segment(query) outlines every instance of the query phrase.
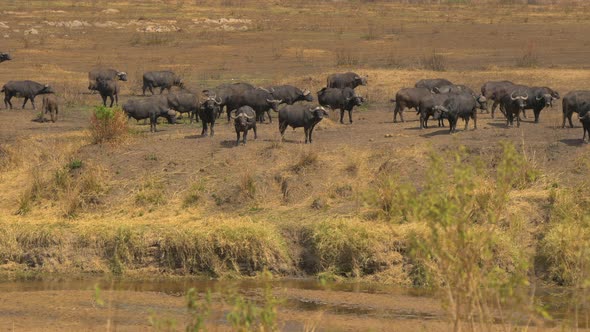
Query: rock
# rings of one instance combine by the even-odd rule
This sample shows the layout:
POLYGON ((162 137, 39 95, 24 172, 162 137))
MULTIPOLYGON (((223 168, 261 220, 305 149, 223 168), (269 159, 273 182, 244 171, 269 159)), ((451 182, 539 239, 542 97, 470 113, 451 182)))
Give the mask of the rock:
POLYGON ((25 30, 24 33, 26 35, 35 35, 39 34, 39 31, 37 29, 33 28, 32 28, 28 30, 25 30))
POLYGON ((107 14, 115 14, 121 12, 117 9, 109 8, 104 10, 103 10, 100 12, 107 14))

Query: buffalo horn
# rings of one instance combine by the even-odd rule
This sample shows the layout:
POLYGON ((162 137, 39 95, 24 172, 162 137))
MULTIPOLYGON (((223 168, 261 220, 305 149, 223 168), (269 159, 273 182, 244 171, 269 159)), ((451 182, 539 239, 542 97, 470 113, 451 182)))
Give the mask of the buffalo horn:
POLYGON ((222 100, 218 97, 215 97, 214 100, 217 105, 218 105, 222 104, 222 100))
POLYGON ((306 96, 310 94, 311 93, 310 90, 306 89, 303 91, 303 95, 306 96))
POLYGON ((237 117, 236 112, 237 114, 237 109, 235 109, 230 112, 230 116, 232 119, 236 119, 237 117))

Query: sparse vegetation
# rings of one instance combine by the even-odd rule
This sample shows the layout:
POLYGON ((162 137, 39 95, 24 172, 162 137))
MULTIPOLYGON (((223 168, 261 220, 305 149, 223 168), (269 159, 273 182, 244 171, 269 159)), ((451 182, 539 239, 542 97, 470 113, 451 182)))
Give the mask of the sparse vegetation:
POLYGON ((447 67, 447 61, 445 57, 441 54, 436 52, 434 49, 431 55, 424 55, 420 60, 420 64, 423 69, 435 71, 446 71, 447 67))
POLYGON ((99 144, 107 142, 112 142, 123 139, 127 132, 127 118, 121 108, 109 108, 100 106, 95 108, 95 109, 90 120, 90 130, 93 141, 95 144, 99 144))

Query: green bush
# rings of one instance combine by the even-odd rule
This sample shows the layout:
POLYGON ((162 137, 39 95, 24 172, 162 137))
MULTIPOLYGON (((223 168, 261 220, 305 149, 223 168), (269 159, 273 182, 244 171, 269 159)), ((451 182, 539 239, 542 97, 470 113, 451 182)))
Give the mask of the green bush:
POLYGON ((122 109, 118 108, 109 108, 102 106, 97 106, 92 114, 90 122, 90 130, 93 142, 96 144, 115 141, 122 139, 128 133, 127 117, 122 109))

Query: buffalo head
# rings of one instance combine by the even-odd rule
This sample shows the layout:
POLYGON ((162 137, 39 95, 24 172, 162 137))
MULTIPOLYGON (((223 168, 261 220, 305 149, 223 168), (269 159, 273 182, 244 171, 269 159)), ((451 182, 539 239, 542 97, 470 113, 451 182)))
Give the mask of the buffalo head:
POLYGON ((313 101, 313 97, 310 90, 306 89, 303 92, 304 100, 307 101, 311 102, 313 101))
POLYGON ((40 90, 39 94, 48 94, 55 93, 55 91, 47 84, 45 84, 41 91, 40 90))
POLYGON ((180 88, 184 88, 184 81, 183 83, 182 79, 177 77, 177 79, 176 77, 173 83, 173 85, 178 86, 180 88))
POLYGON ((249 124, 255 122, 255 114, 252 114, 248 115, 246 111, 242 111, 238 114, 238 110, 236 109, 237 110, 232 110, 230 114, 231 118, 234 119, 234 123, 235 127, 239 129, 243 129, 243 130, 248 128, 249 124))
POLYGON ((214 93, 213 95, 208 97, 205 101, 201 103, 201 109, 212 112, 215 114, 219 113, 221 110, 220 104, 222 103, 221 99, 217 97, 216 97, 214 93))
POLYGON ((445 114, 449 112, 449 110, 445 107, 441 105, 437 105, 433 107, 433 111, 434 111, 433 117, 435 120, 439 120, 439 119, 444 117, 445 114))
POLYGON ((278 108, 279 106, 282 102, 282 100, 270 99, 266 99, 266 101, 271 108, 276 112, 278 112, 278 108))
POLYGON ((118 72, 116 75, 119 80, 123 81, 127 81, 127 73, 125 72, 118 72))
POLYGON ((12 60, 12 58, 9 53, 0 53, 0 62, 12 60))
POLYGON ((166 118, 169 124, 175 124, 176 122, 176 111, 175 111, 172 109, 168 109, 163 116, 166 118))
POLYGON ((486 110, 487 108, 487 100, 485 96, 481 95, 480 95, 476 97, 476 100, 480 109, 482 110, 486 110))
POLYGON ((354 80, 357 85, 361 85, 366 86, 367 84, 367 76, 362 77, 360 76, 356 76, 355 75, 354 80))
POLYGON ((520 91, 515 91, 511 93, 510 97, 513 102, 516 103, 521 110, 525 108, 527 104, 528 96, 528 94, 524 92, 520 91))
POLYGON ((323 107, 319 106, 311 110, 315 119, 319 120, 329 116, 328 112, 323 107))
POLYGON ((97 90, 97 85, 96 81, 90 81, 89 83, 88 90, 97 90))
POLYGON ((346 98, 346 101, 349 103, 351 103, 355 106, 361 106, 365 100, 362 96, 354 95, 354 96, 346 98))

